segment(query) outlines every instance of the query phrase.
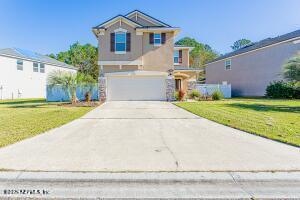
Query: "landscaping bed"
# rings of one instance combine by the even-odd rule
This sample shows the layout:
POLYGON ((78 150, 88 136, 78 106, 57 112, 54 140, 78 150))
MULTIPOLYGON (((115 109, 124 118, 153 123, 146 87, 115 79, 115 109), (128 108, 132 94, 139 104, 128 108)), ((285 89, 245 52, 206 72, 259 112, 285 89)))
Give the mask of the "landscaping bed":
POLYGON ((27 138, 32 137, 53 128, 58 127, 67 123, 82 116, 94 108, 96 105, 92 107, 87 105, 75 106, 66 103, 49 103, 42 99, 22 99, 18 100, 10 100, 0 101, 0 147, 2 147, 19 141, 27 138))
POLYGON ((251 133, 297 146, 300 146, 300 100, 282 100, 260 99, 249 99, 235 98, 237 99, 232 99, 217 101, 180 102, 174 104, 178 106, 200 116, 219 123, 238 129, 251 133))

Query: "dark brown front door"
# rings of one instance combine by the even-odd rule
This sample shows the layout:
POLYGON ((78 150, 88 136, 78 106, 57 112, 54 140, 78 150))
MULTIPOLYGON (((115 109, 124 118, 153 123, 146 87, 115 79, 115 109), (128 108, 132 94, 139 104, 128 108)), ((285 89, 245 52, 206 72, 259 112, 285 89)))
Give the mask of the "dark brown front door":
POLYGON ((175 86, 177 91, 180 90, 181 90, 181 79, 175 79, 175 86))

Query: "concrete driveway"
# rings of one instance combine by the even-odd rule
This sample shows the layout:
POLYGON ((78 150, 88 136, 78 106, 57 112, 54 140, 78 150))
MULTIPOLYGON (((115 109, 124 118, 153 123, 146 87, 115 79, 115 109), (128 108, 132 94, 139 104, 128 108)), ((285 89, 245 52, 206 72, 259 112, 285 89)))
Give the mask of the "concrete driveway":
POLYGON ((300 152, 299 148, 294 147, 259 137, 215 123, 192 114, 167 102, 108 102, 92 111, 83 117, 68 124, 40 135, 0 149, 0 168, 14 170, 64 171, 267 171, 300 170, 300 152))

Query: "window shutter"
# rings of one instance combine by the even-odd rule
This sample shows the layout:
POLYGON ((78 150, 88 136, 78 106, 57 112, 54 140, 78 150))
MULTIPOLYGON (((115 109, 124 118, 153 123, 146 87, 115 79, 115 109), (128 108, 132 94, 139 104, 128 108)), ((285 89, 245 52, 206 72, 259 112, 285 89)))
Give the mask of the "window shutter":
POLYGON ((111 46, 110 45, 111 52, 114 52, 115 50, 115 33, 111 33, 110 36, 110 44, 111 46))
POLYGON ((131 51, 131 33, 126 33, 126 51, 129 52, 131 51))
POLYGON ((181 65, 182 61, 182 50, 179 50, 179 62, 181 65))
POLYGON ((149 35, 149 44, 154 44, 154 35, 155 34, 151 33, 149 35))
POLYGON ((166 33, 161 33, 161 40, 162 44, 165 44, 166 40, 166 33))

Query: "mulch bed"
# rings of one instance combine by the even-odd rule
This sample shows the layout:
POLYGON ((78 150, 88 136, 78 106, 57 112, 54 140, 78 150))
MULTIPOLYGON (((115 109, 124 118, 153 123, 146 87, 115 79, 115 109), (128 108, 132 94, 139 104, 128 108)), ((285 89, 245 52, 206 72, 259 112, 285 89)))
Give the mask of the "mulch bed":
POLYGON ((69 107, 96 107, 102 104, 104 102, 96 101, 92 101, 88 102, 82 101, 84 102, 78 102, 73 104, 71 103, 64 103, 60 104, 60 106, 69 107))

